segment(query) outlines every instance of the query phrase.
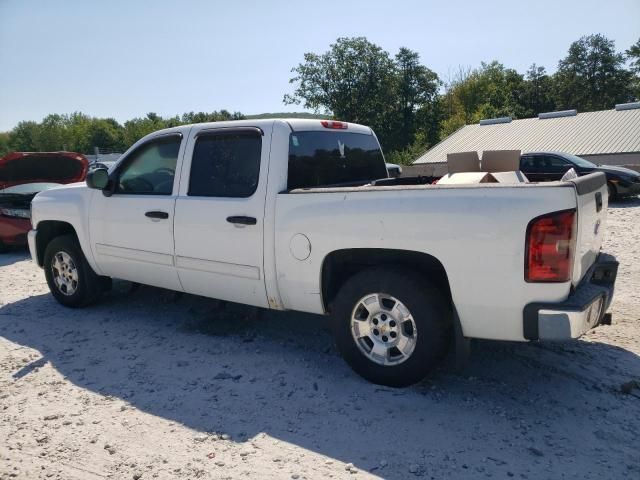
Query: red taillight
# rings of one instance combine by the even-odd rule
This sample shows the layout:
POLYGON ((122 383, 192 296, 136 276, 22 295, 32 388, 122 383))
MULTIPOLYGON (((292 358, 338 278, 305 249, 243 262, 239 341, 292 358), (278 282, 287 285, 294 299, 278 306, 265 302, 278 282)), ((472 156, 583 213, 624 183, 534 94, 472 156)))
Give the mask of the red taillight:
POLYGON ((347 129, 348 127, 348 123, 339 121, 333 121, 323 120, 322 122, 321 120, 321 125, 326 128, 333 129, 347 129))
POLYGON ((526 246, 525 281, 530 282, 565 282, 570 280, 573 265, 576 223, 576 210, 568 210, 545 215, 532 220, 528 225, 526 237, 526 246))

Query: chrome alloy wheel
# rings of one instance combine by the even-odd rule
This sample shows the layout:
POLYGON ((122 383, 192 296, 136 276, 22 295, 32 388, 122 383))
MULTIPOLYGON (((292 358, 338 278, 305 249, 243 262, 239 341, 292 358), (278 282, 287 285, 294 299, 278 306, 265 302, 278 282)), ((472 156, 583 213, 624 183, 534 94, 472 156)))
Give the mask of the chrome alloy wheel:
POLYGON ((362 297, 356 304, 351 316, 350 325, 353 338, 361 352, 370 360, 377 364, 385 366, 396 365, 406 361, 412 354, 415 348, 417 339, 417 331, 415 322, 409 310, 404 304, 394 297, 383 293, 373 293, 362 297))
POLYGON ((78 287, 78 270, 70 255, 64 251, 60 251, 53 256, 53 260, 51 266, 54 281, 57 288, 62 294, 69 296, 74 294, 78 287))

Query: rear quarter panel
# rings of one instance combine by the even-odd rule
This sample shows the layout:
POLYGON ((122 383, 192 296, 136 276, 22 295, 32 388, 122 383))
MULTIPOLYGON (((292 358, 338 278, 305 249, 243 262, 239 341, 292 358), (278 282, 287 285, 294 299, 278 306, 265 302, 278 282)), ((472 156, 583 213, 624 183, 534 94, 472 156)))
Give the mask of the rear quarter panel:
POLYGON ((389 248, 428 253, 441 261, 447 273, 455 306, 458 312, 465 336, 506 340, 524 340, 522 329, 522 308, 531 301, 562 301, 569 294, 570 282, 555 284, 529 284, 524 281, 524 261, 525 235, 528 222, 541 214, 576 207, 575 191, 569 183, 565 186, 525 185, 432 186, 411 188, 383 187, 362 191, 291 193, 279 193, 276 200, 275 258, 279 293, 284 308, 324 314, 320 283, 322 264, 327 255, 336 250, 351 248, 389 248), (302 261, 294 258, 290 251, 291 238, 298 233, 306 235, 311 243, 311 255, 302 261))

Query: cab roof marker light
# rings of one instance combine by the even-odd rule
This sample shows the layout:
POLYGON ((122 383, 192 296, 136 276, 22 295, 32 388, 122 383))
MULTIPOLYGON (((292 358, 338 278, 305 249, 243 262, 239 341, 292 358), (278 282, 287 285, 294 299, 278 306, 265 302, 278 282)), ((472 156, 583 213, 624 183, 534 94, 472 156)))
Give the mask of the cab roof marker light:
POLYGON ((347 129, 348 127, 348 123, 339 121, 335 121, 323 120, 319 123, 325 128, 332 129, 347 129))

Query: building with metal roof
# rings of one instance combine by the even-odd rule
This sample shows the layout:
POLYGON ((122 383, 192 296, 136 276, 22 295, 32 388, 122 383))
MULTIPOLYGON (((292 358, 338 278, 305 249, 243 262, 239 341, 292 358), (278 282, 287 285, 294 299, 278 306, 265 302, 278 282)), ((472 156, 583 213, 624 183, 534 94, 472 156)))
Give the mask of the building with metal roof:
POLYGON ((464 126, 430 149, 415 161, 414 165, 446 162, 448 153, 491 150, 520 150, 524 153, 530 151, 560 151, 574 154, 585 158, 595 163, 603 163, 615 165, 640 165, 640 102, 616 105, 615 109, 601 111, 578 113, 574 110, 559 112, 542 113, 536 118, 513 120, 508 117, 480 121, 480 124, 464 126))

